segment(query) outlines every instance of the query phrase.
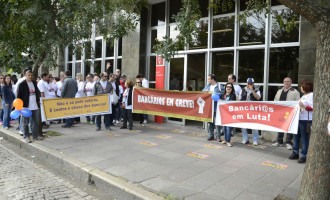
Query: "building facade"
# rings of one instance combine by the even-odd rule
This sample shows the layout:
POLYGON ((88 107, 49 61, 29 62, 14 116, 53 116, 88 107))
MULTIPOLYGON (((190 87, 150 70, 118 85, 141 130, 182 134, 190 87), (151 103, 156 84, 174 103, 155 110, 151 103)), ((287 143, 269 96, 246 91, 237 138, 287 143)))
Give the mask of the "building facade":
MULTIPOLYGON (((262 99, 272 101, 279 87, 283 86, 283 79, 288 76, 292 78, 294 86, 298 86, 298 82, 304 78, 313 78, 313 72, 315 64, 315 51, 316 45, 314 28, 305 20, 275 0, 271 1, 272 14, 256 14, 246 19, 248 24, 244 25, 237 20, 240 13, 246 9, 246 0, 227 0, 233 4, 228 9, 215 11, 208 8, 208 0, 199 0, 202 17, 198 24, 199 30, 192 42, 183 47, 171 61, 165 65, 165 89, 174 90, 201 90, 205 86, 208 74, 215 74, 219 82, 226 83, 229 74, 236 74, 238 84, 244 87, 248 77, 253 77, 256 85, 262 92, 262 99), (285 29, 285 20, 282 27, 277 22, 275 17, 284 17, 294 21, 294 25, 289 33, 285 29), (172 84, 175 82, 180 84, 172 84)), ((165 36, 175 38, 179 33, 175 30, 176 24, 172 16, 178 13, 182 6, 180 0, 149 0, 149 8, 142 11, 140 25, 138 29, 127 36, 117 41, 112 45, 107 43, 102 36, 98 36, 95 31, 90 41, 84 41, 84 45, 78 45, 74 54, 70 49, 66 47, 65 60, 65 69, 71 70, 73 74, 82 73, 86 76, 90 72, 98 73, 104 70, 108 60, 114 69, 119 69, 133 79, 137 73, 145 74, 150 83, 150 87, 155 87, 156 56, 153 46, 165 36)))

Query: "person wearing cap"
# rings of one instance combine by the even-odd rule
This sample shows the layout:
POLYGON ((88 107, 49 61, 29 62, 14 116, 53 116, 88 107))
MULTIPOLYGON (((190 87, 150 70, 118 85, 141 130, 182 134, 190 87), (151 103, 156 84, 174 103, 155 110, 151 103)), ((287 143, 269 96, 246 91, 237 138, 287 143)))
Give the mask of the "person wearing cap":
MULTIPOLYGON (((216 93, 220 95, 223 90, 222 90, 220 85, 216 80, 216 76, 213 74, 209 74, 207 78, 208 84, 202 91, 204 91, 216 93)), ((221 126, 216 126, 214 122, 215 122, 215 117, 214 117, 213 122, 214 123, 209 123, 209 124, 208 130, 209 136, 207 140, 209 141, 213 140, 217 140, 218 142, 222 142, 220 138, 221 130, 221 126), (216 128, 216 137, 214 137, 214 128, 216 128)), ((217 103, 215 100, 214 105, 214 116, 217 114, 215 112, 217 107, 217 103)))
MULTIPOLYGON (((248 78, 247 81, 247 86, 243 88, 239 96, 240 101, 259 101, 261 98, 261 94, 259 90, 259 89, 254 87, 254 79, 252 78, 248 78)), ((253 145, 257 147, 258 143, 259 135, 258 130, 254 129, 252 129, 253 145)), ((244 144, 249 144, 249 140, 248 133, 246 128, 242 128, 243 140, 241 143, 244 144)))

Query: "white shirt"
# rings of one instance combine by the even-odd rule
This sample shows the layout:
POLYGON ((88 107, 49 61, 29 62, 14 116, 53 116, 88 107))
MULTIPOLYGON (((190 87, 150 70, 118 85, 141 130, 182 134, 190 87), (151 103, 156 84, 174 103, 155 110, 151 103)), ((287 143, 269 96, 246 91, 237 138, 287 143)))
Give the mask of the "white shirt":
POLYGON ((104 92, 106 90, 107 80, 105 81, 100 80, 100 84, 102 85, 104 92))
POLYGON ((212 91, 212 93, 217 85, 216 83, 215 85, 211 85, 210 87, 210 91, 212 91))
POLYGON ((90 83, 92 82, 87 82, 86 86, 85 89, 86 87, 86 92, 87 96, 93 96, 93 90, 95 83, 95 82, 90 83))
POLYGON ((35 88, 32 81, 31 82, 27 82, 29 89, 29 94, 30 92, 29 99, 29 105, 28 109, 31 110, 37 110, 38 108, 37 102, 36 99, 35 88))
POLYGON ((142 81, 142 87, 145 88, 149 88, 149 81, 148 80, 144 78, 142 81))
POLYGON ((120 84, 119 87, 119 99, 121 97, 124 91, 123 92, 123 88, 120 84))
POLYGON ((51 82, 52 83, 48 83, 49 97, 47 98, 56 98, 57 96, 56 97, 55 91, 57 90, 57 86, 55 84, 51 82))
POLYGON ((61 81, 57 81, 59 82, 56 82, 57 92, 57 96, 61 97, 61 91, 63 83, 61 81))
POLYGON ((38 88, 41 94, 43 92, 45 96, 45 98, 49 98, 49 94, 48 83, 42 80, 40 80, 37 85, 38 88))
POLYGON ((78 83, 78 90, 75 96, 76 98, 83 97, 84 97, 84 81, 83 83, 82 81, 78 83))
MULTIPOLYGON (((309 106, 313 108, 313 92, 310 93, 305 95, 303 95, 300 99, 300 100, 305 106, 309 106)), ((311 122, 313 115, 313 111, 308 111, 302 108, 301 107, 302 111, 300 112, 299 119, 300 120, 310 120, 311 122)))
POLYGON ((112 83, 111 81, 111 83, 113 87, 113 93, 116 93, 116 84, 114 80, 112 83))
POLYGON ((237 96, 239 96, 241 92, 242 89, 241 88, 239 85, 235 84, 234 87, 236 97, 237 96))
POLYGON ((132 105, 127 105, 128 103, 127 97, 129 93, 129 88, 128 88, 124 91, 123 96, 123 103, 125 103, 125 109, 132 109, 132 105))

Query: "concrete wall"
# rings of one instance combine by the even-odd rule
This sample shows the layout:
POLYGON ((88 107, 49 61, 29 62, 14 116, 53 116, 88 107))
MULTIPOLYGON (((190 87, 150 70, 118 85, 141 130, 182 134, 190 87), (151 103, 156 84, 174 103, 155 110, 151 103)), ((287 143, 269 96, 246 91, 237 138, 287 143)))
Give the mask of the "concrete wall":
POLYGON ((123 38, 122 43, 122 68, 121 73, 127 75, 129 79, 130 79, 134 81, 136 76, 139 72, 139 59, 140 49, 139 51, 140 45, 140 30, 138 27, 138 29, 133 32, 132 32, 127 36, 123 38))

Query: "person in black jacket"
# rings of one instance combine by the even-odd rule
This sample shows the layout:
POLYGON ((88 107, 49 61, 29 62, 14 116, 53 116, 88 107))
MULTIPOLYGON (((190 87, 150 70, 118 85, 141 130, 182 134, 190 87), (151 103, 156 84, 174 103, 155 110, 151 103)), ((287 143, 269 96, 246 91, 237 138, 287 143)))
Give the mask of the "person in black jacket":
MULTIPOLYGON (((224 101, 236 101, 236 96, 234 87, 232 83, 227 83, 225 86, 225 93, 221 94, 221 99, 224 101)), ((223 127, 224 132, 225 140, 222 141, 223 144, 227 144, 227 146, 232 147, 232 144, 230 143, 231 137, 232 127, 226 126, 223 127)))
POLYGON ((9 129, 10 125, 10 113, 12 109, 13 102, 15 98, 15 96, 12 90, 11 79, 10 75, 6 75, 4 78, 4 84, 1 88, 2 98, 2 102, 4 115, 3 120, 3 127, 7 130, 9 129))
POLYGON ((20 98, 23 102, 23 108, 26 108, 32 111, 32 116, 30 117, 23 117, 22 122, 23 120, 23 132, 24 138, 27 143, 31 143, 29 129, 29 122, 30 118, 32 119, 31 123, 32 129, 32 135, 34 140, 40 140, 44 139, 39 135, 39 127, 38 129, 40 118, 39 110, 40 106, 40 92, 35 81, 33 81, 33 75, 32 71, 28 70, 25 74, 26 80, 22 81, 18 86, 17 91, 17 98, 20 98))

